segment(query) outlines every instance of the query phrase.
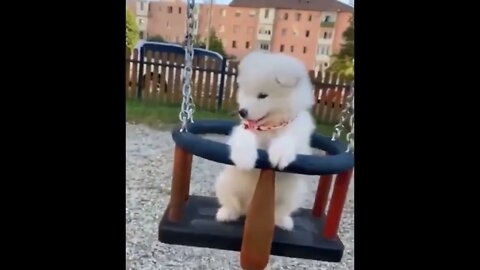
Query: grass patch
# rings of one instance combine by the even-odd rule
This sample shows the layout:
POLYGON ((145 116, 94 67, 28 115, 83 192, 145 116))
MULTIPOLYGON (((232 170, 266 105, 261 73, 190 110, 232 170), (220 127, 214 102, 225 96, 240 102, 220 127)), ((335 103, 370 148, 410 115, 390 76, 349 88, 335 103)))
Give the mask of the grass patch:
MULTIPOLYGON (((179 116, 180 108, 180 104, 172 104, 170 105, 154 103, 142 102, 134 100, 127 100, 126 105, 126 117, 127 121, 132 122, 143 123, 153 127, 163 124, 175 124, 180 123, 179 116)), ((194 114, 194 119, 203 119, 207 120, 214 119, 234 119, 234 117, 225 112, 215 112, 197 109, 194 114)))
MULTIPOLYGON (((178 117, 180 109, 180 104, 173 104, 169 105, 133 100, 127 100, 126 105, 126 118, 128 122, 142 123, 150 126, 156 128, 163 124, 179 124, 180 122, 178 117)), ((238 118, 230 113, 222 111, 218 112, 214 112, 205 110, 197 109, 194 114, 194 119, 211 120, 219 119, 226 120, 235 120, 238 118)), ((327 136, 331 136, 334 130, 334 125, 321 123, 316 123, 318 133, 327 136)), ((345 142, 345 134, 340 138, 345 142)))

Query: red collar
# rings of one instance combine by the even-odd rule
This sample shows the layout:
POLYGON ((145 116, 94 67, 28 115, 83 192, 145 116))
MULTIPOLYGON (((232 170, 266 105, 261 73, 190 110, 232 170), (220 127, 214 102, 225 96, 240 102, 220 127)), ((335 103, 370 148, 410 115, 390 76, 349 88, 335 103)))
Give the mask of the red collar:
POLYGON ((268 131, 278 129, 286 126, 294 120, 296 118, 292 118, 292 119, 288 121, 284 121, 277 125, 266 126, 260 125, 261 126, 253 125, 249 125, 251 124, 247 121, 244 121, 242 122, 244 129, 254 130, 261 131, 268 131))

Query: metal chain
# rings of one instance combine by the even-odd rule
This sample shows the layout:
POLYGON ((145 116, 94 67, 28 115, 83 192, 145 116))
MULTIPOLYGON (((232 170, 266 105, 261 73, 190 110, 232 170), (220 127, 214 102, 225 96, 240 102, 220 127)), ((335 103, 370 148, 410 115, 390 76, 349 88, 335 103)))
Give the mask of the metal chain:
MULTIPOLYGON (((352 110, 350 117, 350 132, 346 135, 346 139, 347 139, 349 143, 346 151, 349 152, 354 152, 354 98, 352 98, 351 103, 351 112, 352 110)), ((353 92, 353 87, 351 91, 353 92)))
POLYGON ((179 130, 183 132, 187 130, 187 126, 188 122, 193 123, 193 115, 195 110, 195 106, 191 92, 191 79, 193 71, 192 64, 193 59, 194 55, 193 42, 193 37, 194 23, 193 10, 195 6, 195 0, 187 0, 187 13, 186 32, 184 48, 185 50, 185 57, 183 73, 182 80, 183 83, 182 94, 183 97, 181 107, 181 111, 179 114, 179 118, 182 123, 182 128, 179 130))
MULTIPOLYGON (((350 92, 351 100, 350 98, 351 105, 350 110, 351 108, 350 121, 350 131, 347 135, 346 138, 348 141, 349 143, 346 152, 350 152, 353 153, 354 151, 354 81, 352 81, 351 86, 351 90, 350 88, 351 94, 350 92)), ((352 66, 354 69, 354 59, 352 59, 352 66)))
MULTIPOLYGON (((346 152, 352 152, 353 154, 354 148, 354 81, 352 81, 350 87, 350 92, 346 99, 346 105, 344 109, 341 114, 341 118, 339 122, 335 127, 335 130, 332 136, 332 142, 338 139, 345 128, 345 124, 348 118, 350 128, 350 132, 347 133, 346 138, 348 142, 348 146, 346 152)), ((354 67, 354 59, 352 59, 352 64, 354 67)))
POLYGON ((342 110, 339 123, 335 126, 335 130, 333 134, 332 135, 332 141, 336 140, 340 137, 342 133, 345 128, 345 124, 349 116, 353 114, 353 105, 352 107, 354 96, 354 81, 352 81, 350 88, 350 92, 346 99, 346 105, 344 109, 342 110))

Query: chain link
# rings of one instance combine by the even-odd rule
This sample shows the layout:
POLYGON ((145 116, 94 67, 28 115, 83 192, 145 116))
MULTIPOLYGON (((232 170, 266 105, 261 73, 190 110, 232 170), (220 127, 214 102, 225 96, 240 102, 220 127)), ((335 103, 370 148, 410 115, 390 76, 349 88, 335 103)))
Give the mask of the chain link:
POLYGON ((187 32, 185 38, 184 48, 185 50, 185 57, 182 81, 183 84, 182 93, 183 98, 182 99, 181 110, 179 114, 179 118, 182 123, 182 128, 179 130, 183 132, 187 130, 187 126, 188 122, 193 123, 193 115, 195 110, 195 106, 191 92, 191 79, 193 71, 192 64, 193 59, 194 55, 193 42, 194 18, 194 14, 195 0, 187 0, 187 22, 186 26, 187 32))

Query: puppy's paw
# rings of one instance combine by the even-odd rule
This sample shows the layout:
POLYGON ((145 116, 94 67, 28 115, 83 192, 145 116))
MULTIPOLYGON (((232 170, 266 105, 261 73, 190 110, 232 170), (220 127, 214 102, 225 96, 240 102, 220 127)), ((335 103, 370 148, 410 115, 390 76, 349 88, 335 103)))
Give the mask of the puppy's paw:
POLYGON ((236 146, 232 146, 230 158, 237 168, 244 170, 250 170, 254 168, 258 155, 257 150, 256 148, 252 148, 236 146))
POLYGON ((288 216, 282 216, 284 217, 280 217, 275 220, 275 225, 284 230, 290 231, 293 230, 294 226, 294 223, 292 217, 288 216))
POLYGON ((216 220, 220 222, 224 222, 233 221, 237 220, 240 216, 240 214, 234 210, 224 207, 222 207, 217 211, 216 216, 216 220))
POLYGON ((232 135, 228 141, 228 145, 230 145, 230 158, 236 167, 242 170, 250 170, 254 168, 258 156, 257 149, 257 144, 255 135, 252 132, 244 130, 242 127, 236 127, 233 131, 232 135))
POLYGON ((288 166, 292 162, 296 159, 296 155, 294 143, 289 140, 285 139, 280 139, 272 142, 268 150, 269 160, 272 166, 273 167, 277 167, 281 170, 288 166))

